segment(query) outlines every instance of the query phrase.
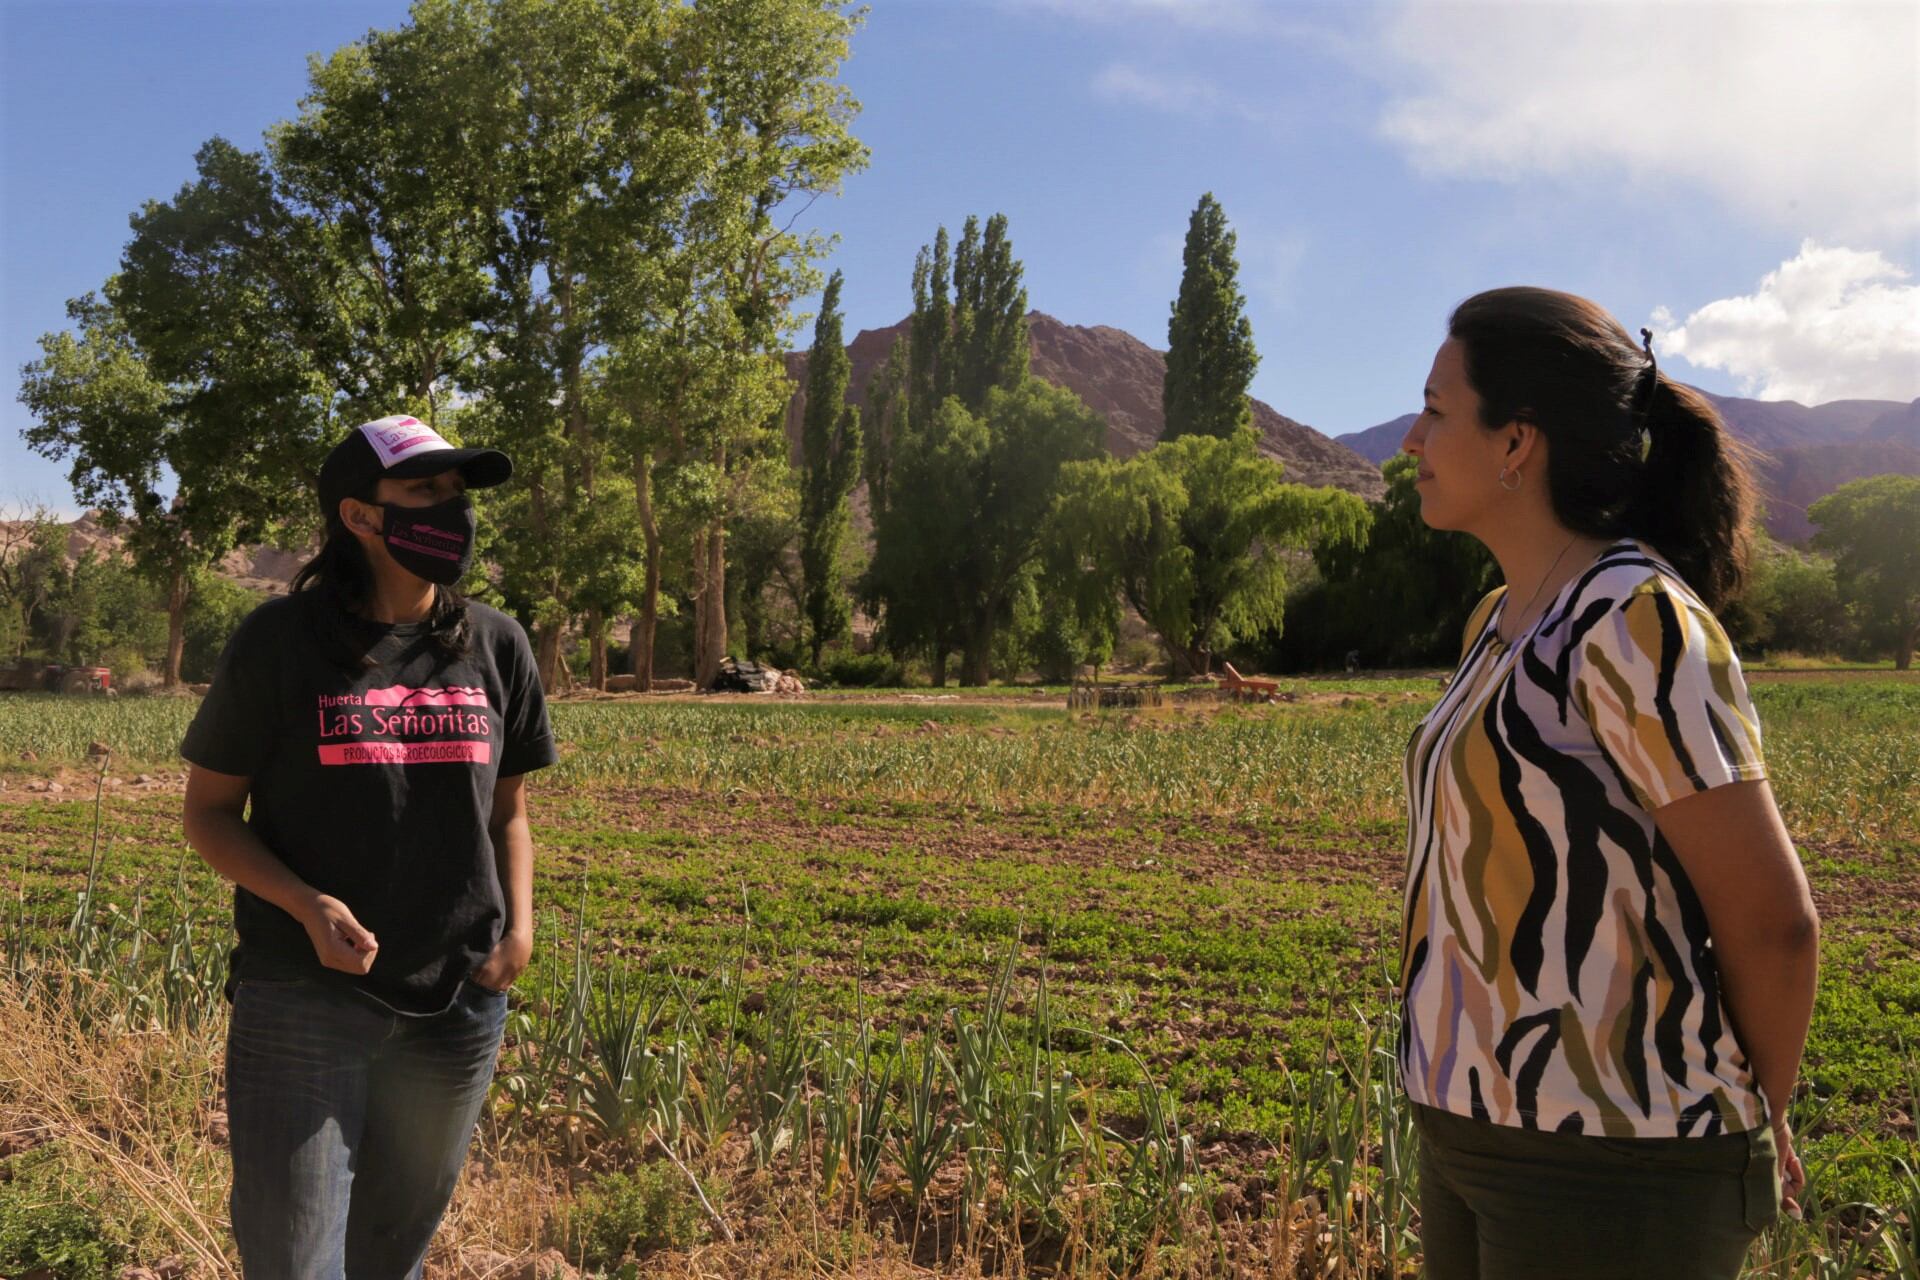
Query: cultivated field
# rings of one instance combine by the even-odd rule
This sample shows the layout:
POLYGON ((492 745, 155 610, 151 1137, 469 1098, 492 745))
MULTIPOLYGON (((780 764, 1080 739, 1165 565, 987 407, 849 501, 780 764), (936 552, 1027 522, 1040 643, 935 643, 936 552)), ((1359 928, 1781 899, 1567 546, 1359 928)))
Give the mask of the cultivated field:
MULTIPOLYGON (((594 701, 555 706, 564 759, 533 784, 542 944, 519 988, 496 1096, 432 1267, 440 1274, 533 1274, 542 1248, 585 1270, 668 1275, 965 1274, 1412 1275, 1417 1267, 1405 1109, 1391 1085, 1391 1002, 1402 829, 1398 755, 1436 685, 1412 679, 1301 683, 1295 702, 1242 708, 1192 700, 1145 712, 1068 715, 1058 699, 1021 694, 968 700, 594 701)), ((202 1275, 222 1273, 219 1069, 224 893, 180 841, 177 742, 193 701, 161 698, 104 703, 24 697, 0 700, 0 884, 7 904, 0 1020, 25 1029, 0 1054, 0 1272, 26 1223, 64 1203, 73 1238, 98 1244, 57 1275, 100 1274, 177 1253, 202 1275)), ((1756 683, 1776 790, 1807 863, 1824 921, 1823 980, 1798 1118, 1813 1185, 1808 1223, 1785 1223, 1754 1252, 1754 1275, 1912 1274, 1920 1196, 1913 1115, 1920 1070, 1920 684, 1874 679, 1756 683)))

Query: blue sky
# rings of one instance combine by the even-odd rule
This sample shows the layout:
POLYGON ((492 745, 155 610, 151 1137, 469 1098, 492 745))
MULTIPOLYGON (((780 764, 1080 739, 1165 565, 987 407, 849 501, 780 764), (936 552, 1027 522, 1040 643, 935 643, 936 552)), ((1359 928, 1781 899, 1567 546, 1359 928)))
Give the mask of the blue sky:
MULTIPOLYGON (((914 249, 970 213, 1006 212, 1034 306, 1071 323, 1113 325, 1162 346, 1187 217, 1201 191, 1213 191, 1240 237, 1241 278, 1262 359, 1254 394, 1330 435, 1362 429, 1413 408, 1450 305, 1478 289, 1509 283, 1547 284, 1594 296, 1631 327, 1653 322, 1670 369, 1712 391, 1808 401, 1920 397, 1920 51, 1920 7, 1904 4, 1675 2, 1267 4, 1224 0, 878 0, 845 67, 873 163, 809 216, 841 241, 829 265, 845 270, 849 334, 902 316, 914 249)), ((216 133, 248 146, 297 107, 308 56, 406 18, 400 0, 97 3, 92 0, 0 0, 0 349, 11 386, 0 411, 0 504, 38 501, 71 512, 62 468, 31 455, 18 436, 28 416, 11 394, 40 334, 64 325, 63 303, 111 274, 139 203, 172 195, 191 175, 194 148, 216 133)))

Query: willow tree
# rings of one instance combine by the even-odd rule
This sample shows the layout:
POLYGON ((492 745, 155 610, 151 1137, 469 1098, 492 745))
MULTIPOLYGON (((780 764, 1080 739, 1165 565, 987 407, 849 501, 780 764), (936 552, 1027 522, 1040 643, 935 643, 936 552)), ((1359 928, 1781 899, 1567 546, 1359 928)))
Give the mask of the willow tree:
POLYGON ((1287 587, 1285 550, 1364 540, 1369 520, 1366 504, 1352 493, 1285 483, 1283 464, 1257 454, 1250 429, 1225 438, 1197 434, 1166 442, 1128 460, 1108 459, 1067 467, 1049 535, 1067 545, 1078 572, 1121 596, 1162 639, 1176 676, 1205 675, 1222 649, 1282 625, 1287 587))

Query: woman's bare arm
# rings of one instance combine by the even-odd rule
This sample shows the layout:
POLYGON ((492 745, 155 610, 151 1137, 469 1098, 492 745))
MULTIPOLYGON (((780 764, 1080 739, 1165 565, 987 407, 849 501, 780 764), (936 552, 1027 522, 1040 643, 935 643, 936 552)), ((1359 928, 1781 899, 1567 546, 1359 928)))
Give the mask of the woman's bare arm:
POLYGON ((473 975, 475 981, 500 991, 510 987, 530 961, 533 944, 533 848, 525 795, 525 774, 499 779, 494 790, 489 829, 495 851, 497 873, 506 903, 506 922, 500 942, 473 975))
POLYGON ((1780 1156, 1790 1198, 1799 1188, 1786 1120, 1812 1013, 1817 978, 1819 922, 1804 872, 1765 780, 1727 784, 1677 799, 1654 812, 1656 823, 1682 865, 1706 913, 1726 1005, 1784 1145, 1780 1156))
POLYGON ((325 967, 362 975, 370 969, 379 945, 371 933, 359 924, 345 904, 310 887, 261 841, 243 818, 251 779, 192 766, 189 771, 182 820, 188 842, 217 873, 284 911, 302 924, 325 967))

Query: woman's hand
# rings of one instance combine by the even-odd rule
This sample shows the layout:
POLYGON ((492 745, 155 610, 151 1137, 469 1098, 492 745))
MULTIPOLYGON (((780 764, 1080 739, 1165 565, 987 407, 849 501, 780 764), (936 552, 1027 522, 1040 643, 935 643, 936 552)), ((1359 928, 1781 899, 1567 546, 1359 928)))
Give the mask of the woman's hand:
POLYGON ((530 960, 532 949, 532 932, 510 931, 504 934, 483 963, 471 973, 468 980, 496 991, 506 991, 526 968, 530 960))
POLYGON ((1799 1200, 1806 1183, 1804 1168, 1795 1150, 1788 1121, 1782 1116, 1771 1123, 1777 1151, 1777 1166, 1780 1178, 1783 1211, 1796 1220, 1801 1220, 1804 1214, 1799 1200))
POLYGON ((301 919, 320 962, 327 968, 358 975, 369 973, 378 949, 376 937, 358 922, 346 904, 328 895, 317 894, 301 919))

